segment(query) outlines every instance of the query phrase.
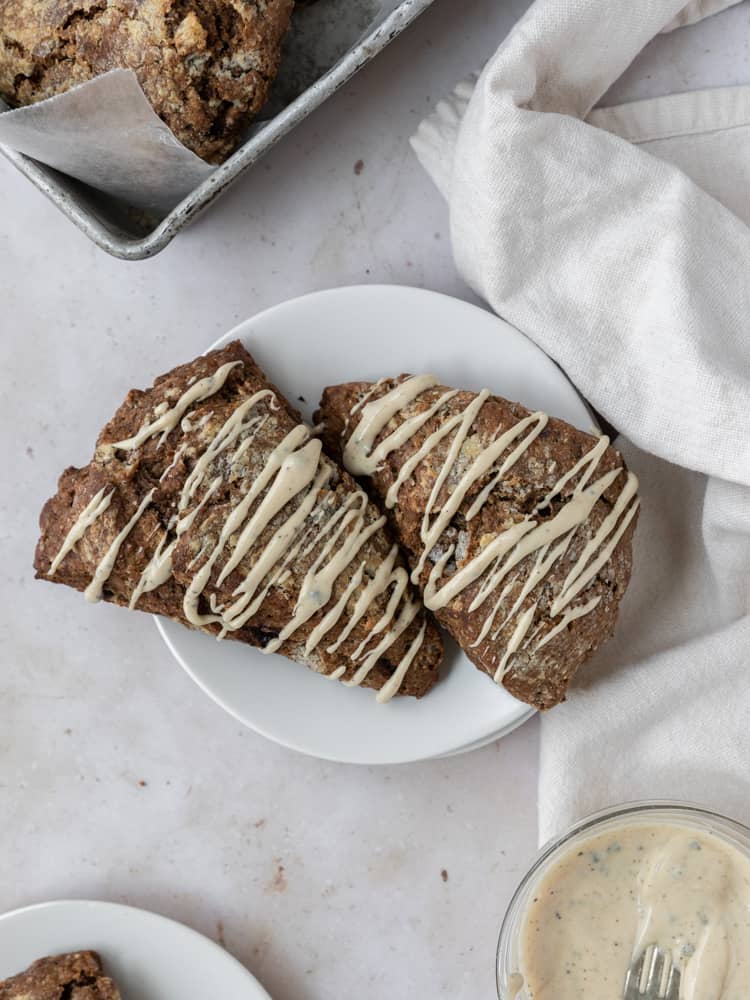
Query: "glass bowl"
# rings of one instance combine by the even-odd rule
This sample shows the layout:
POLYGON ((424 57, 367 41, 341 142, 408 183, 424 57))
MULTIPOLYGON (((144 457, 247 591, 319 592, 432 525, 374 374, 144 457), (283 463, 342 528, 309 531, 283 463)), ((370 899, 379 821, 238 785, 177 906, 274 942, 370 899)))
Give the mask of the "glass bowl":
POLYGON ((520 933, 529 900, 539 882, 562 855, 566 853, 575 845, 601 833, 637 823, 661 823, 683 826, 715 835, 750 858, 750 829, 738 822, 694 804, 672 801, 642 801, 611 807, 587 817, 543 847, 513 896, 501 927, 497 950, 496 963, 497 987, 499 1000, 528 1000, 528 993, 519 978, 520 964, 520 933))

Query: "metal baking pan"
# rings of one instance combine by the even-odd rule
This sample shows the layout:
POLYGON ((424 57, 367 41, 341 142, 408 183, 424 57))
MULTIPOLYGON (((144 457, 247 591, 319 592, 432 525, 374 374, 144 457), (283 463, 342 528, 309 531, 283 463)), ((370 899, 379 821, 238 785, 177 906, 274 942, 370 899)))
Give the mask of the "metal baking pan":
POLYGON ((163 218, 148 215, 8 148, 0 145, 0 151, 26 175, 69 219, 103 250, 120 259, 133 260, 148 258, 163 250, 181 230, 206 208, 243 172, 261 158, 268 149, 330 96, 411 23, 434 0, 318 0, 313 5, 297 7, 284 49, 280 71, 261 121, 255 124, 247 141, 187 197, 163 218))

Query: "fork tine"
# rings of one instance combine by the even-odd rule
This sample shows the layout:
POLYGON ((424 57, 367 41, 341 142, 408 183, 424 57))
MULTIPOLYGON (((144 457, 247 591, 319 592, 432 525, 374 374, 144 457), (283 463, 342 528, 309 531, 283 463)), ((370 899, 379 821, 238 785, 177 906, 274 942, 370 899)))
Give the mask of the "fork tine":
POLYGON ((637 1000, 641 996, 640 989, 640 985, 647 953, 644 950, 636 962, 632 963, 628 970, 624 987, 623 1000, 637 1000))
POLYGON ((659 994, 666 962, 666 954, 657 947, 653 949, 645 987, 646 996, 657 998, 659 994))
POLYGON ((679 1000, 681 978, 681 974, 676 966, 672 966, 667 986, 667 990, 665 996, 665 1000, 679 1000))

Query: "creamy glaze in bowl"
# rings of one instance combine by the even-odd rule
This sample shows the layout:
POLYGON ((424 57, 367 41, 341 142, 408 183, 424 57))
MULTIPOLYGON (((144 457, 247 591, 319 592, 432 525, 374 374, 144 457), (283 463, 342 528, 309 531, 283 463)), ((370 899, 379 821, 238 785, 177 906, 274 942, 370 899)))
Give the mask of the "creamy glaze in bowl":
POLYGON ((682 973, 681 1000, 744 1000, 750 993, 750 830, 735 821, 690 804, 671 802, 642 802, 613 807, 588 818, 545 846, 515 893, 502 926, 497 953, 497 979, 499 1000, 621 1000, 626 971, 633 956, 654 943, 667 950, 682 973))

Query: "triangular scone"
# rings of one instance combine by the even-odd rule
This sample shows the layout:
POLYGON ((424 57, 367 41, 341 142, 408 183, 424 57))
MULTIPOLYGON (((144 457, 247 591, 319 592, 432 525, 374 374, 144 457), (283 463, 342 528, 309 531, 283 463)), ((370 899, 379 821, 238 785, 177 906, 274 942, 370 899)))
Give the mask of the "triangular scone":
POLYGON ((443 650, 438 628, 423 608, 381 514, 354 481, 321 452, 321 444, 238 341, 161 376, 148 392, 132 391, 99 438, 93 460, 87 467, 63 472, 57 494, 44 507, 35 564, 38 576, 83 590, 90 601, 100 599, 173 618, 184 624, 283 654, 327 676, 377 689, 379 701, 398 693, 423 696, 435 682, 443 650))
POLYGON ((606 437, 596 438, 563 422, 493 395, 449 389, 432 376, 402 376, 373 383, 352 383, 326 388, 316 420, 322 422, 325 446, 353 475, 367 478, 385 506, 413 567, 412 580, 422 588, 425 602, 477 666, 519 698, 542 710, 562 701, 574 672, 612 632, 631 570, 631 542, 638 511, 637 482, 606 437))

